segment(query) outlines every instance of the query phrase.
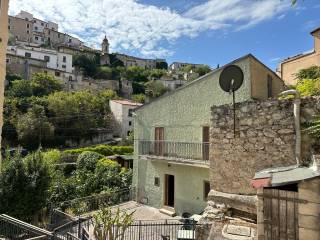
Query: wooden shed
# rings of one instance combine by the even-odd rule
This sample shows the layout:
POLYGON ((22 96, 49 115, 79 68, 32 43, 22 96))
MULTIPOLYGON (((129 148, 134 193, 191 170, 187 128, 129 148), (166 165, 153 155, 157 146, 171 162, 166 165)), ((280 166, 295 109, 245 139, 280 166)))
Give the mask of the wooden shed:
POLYGON ((257 222, 258 240, 320 240, 320 172, 316 166, 310 167, 305 167, 296 165, 294 166, 266 169, 256 173, 251 185, 257 189, 258 200, 257 213, 257 222))

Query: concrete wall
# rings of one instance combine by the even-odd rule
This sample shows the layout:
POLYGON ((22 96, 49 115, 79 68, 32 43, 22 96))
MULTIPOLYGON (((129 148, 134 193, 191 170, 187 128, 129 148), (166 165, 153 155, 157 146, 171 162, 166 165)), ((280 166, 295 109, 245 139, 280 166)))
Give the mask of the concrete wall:
MULTIPOLYGON (((0 35, 0 143, 1 141, 1 137, 3 121, 3 112, 4 92, 4 87, 6 71, 6 52, 8 37, 8 8, 9 0, 3 0, 1 1, 0 2, 0 30, 1 28, 0 35)), ((0 157, 0 170, 1 168, 1 155, 0 157)))
POLYGON ((174 198, 175 205, 174 207, 177 214, 180 215, 185 212, 201 214, 206 205, 206 201, 204 198, 204 181, 209 181, 209 172, 207 168, 203 168, 185 165, 179 165, 164 163, 166 162, 157 161, 141 160, 145 161, 139 173, 140 174, 140 179, 146 179, 140 184, 145 184, 145 188, 139 188, 138 196, 138 200, 146 203, 157 208, 162 208, 164 205, 164 183, 165 174, 174 175, 175 179, 175 200, 174 198), (154 177, 160 177, 160 186, 154 186, 154 177))
MULTIPOLYGON (((221 89, 219 85, 219 78, 222 68, 212 72, 207 75, 161 97, 137 110, 136 115, 134 119, 135 151, 134 172, 133 183, 138 189, 140 198, 148 198, 151 204, 157 207, 163 204, 163 189, 158 189, 153 186, 154 173, 156 166, 145 160, 140 159, 138 155, 138 140, 154 140, 154 135, 155 127, 164 127, 164 139, 168 141, 187 142, 202 142, 202 126, 209 126, 211 117, 210 108, 213 104, 217 105, 228 104, 232 102, 232 96, 221 89)), ((231 63, 238 65, 244 71, 244 81, 242 86, 236 93, 236 102, 242 102, 252 98, 251 91, 252 78, 251 69, 252 65, 259 64, 256 59, 249 55, 231 63)), ((189 194, 185 195, 183 201, 176 201, 177 207, 182 210, 184 208, 189 209, 189 203, 193 203, 192 196, 197 194, 200 186, 193 188, 189 188, 189 194)), ((199 181, 196 179, 205 179, 208 175, 208 169, 203 169, 196 174, 192 173, 191 175, 186 172, 184 178, 185 184, 192 179, 192 181, 199 181)), ((184 168, 183 164, 175 168, 184 168)), ((159 170, 163 177, 165 172, 159 170)), ((195 165, 192 169, 196 171, 195 165)), ((280 90, 277 89, 276 94, 280 90)), ((261 88, 265 87, 262 84, 261 88)), ((267 69, 266 71, 272 72, 267 69)))

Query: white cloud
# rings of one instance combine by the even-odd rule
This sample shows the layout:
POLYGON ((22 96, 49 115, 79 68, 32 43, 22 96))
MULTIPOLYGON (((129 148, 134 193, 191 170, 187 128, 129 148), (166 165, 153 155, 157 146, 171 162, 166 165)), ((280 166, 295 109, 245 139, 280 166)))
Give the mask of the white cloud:
POLYGON ((99 46, 105 33, 109 39, 112 51, 134 51, 144 56, 153 57, 153 56, 162 57, 174 53, 170 47, 176 40, 184 36, 189 37, 194 37, 203 31, 212 30, 241 30, 255 25, 270 18, 283 14, 289 7, 288 1, 270 0, 262 0, 258 1, 246 0, 211 0, 201 4, 195 5, 188 10, 181 13, 176 12, 169 8, 162 8, 150 5, 144 5, 135 0, 57 0, 10 0, 10 14, 16 14, 21 10, 29 11, 39 18, 53 21, 59 23, 60 30, 78 36, 86 42, 91 45, 99 46))

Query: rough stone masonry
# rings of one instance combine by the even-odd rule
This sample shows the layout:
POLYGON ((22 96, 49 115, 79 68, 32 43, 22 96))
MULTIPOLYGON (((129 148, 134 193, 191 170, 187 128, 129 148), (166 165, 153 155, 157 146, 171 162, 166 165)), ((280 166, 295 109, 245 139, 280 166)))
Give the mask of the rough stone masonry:
MULTIPOLYGON (((200 222, 205 223, 211 223, 211 227, 207 227, 203 229, 198 229, 198 240, 209 239, 226 239, 221 236, 222 226, 232 223, 222 216, 233 214, 228 210, 231 208, 243 211, 252 214, 256 214, 256 190, 251 187, 250 182, 255 173, 260 170, 270 167, 285 166, 296 164, 294 151, 295 143, 295 134, 293 110, 293 100, 267 100, 265 101, 249 101, 236 104, 236 131, 234 136, 233 125, 233 105, 213 106, 211 110, 212 116, 210 130, 210 180, 211 190, 208 197, 208 205, 203 214, 200 222)), ((301 101, 301 122, 302 126, 307 123, 320 116, 320 98, 303 98, 301 101)), ((309 136, 302 128, 302 164, 307 164, 311 156, 312 148, 320 145, 317 141, 309 136)), ((244 223, 236 225, 249 226, 254 230, 255 225, 244 223)), ((249 235, 247 239, 254 239, 249 235)))
MULTIPOLYGON (((233 105, 212 106, 212 114, 210 138, 210 178, 211 188, 219 192, 244 195, 255 195, 256 191, 250 186, 250 181, 256 172, 269 167, 286 166, 295 164, 294 150, 295 142, 295 134, 293 110, 293 100, 268 100, 264 101, 249 101, 236 104, 236 131, 234 137, 233 122, 233 105)), ((320 98, 305 98, 301 100, 301 121, 302 125, 307 122, 310 121, 320 114, 320 98)), ((303 149, 302 153, 304 164, 309 160, 310 149, 314 143, 306 133, 302 132, 302 143, 303 149)))

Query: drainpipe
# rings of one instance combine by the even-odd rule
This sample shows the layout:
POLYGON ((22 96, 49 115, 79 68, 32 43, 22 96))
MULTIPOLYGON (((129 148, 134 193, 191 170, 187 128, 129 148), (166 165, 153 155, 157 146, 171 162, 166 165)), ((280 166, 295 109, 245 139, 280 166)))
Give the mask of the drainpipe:
POLYGON ((297 90, 291 89, 292 90, 287 90, 280 93, 279 96, 283 96, 294 95, 294 102, 293 100, 294 107, 294 119, 295 123, 296 139, 295 152, 296 164, 299 165, 301 164, 301 137, 300 118, 300 105, 301 103, 300 94, 297 90))

